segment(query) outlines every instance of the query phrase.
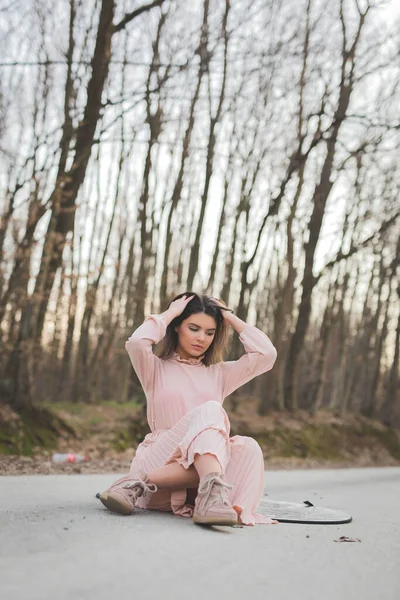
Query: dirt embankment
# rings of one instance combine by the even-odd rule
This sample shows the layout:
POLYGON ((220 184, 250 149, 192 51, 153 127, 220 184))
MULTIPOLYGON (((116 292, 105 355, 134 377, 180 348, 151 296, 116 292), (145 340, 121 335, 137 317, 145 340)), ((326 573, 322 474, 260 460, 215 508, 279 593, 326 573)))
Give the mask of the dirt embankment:
MULTIPOLYGON (((53 426, 52 431, 20 418, 7 407, 0 407, 0 474, 79 473, 107 473, 127 471, 137 445, 149 430, 136 404, 121 404, 109 402, 99 405, 55 404, 50 407, 56 416, 56 423, 64 423, 67 427, 61 427, 57 437, 53 426), (54 451, 61 452, 71 452, 88 455, 88 462, 74 465, 55 465, 50 461, 54 451)), ((303 411, 295 414, 274 413, 262 418, 256 415, 253 398, 242 398, 237 413, 231 414, 227 405, 231 421, 231 435, 248 435, 255 438, 262 446, 267 468, 272 469, 381 466, 400 465, 400 436, 398 432, 379 423, 352 414, 343 419, 324 411, 313 417, 303 411)))

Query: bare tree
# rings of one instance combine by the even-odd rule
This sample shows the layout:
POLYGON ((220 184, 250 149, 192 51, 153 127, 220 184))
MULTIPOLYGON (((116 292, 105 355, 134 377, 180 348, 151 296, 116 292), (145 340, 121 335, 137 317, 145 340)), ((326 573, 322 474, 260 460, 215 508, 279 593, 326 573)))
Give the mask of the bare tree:
MULTIPOLYGON (((399 79, 394 44, 372 17, 382 15, 379 4, 335 0, 328 11, 320 2, 223 2, 205 0, 201 3, 149 2, 126 14, 123 2, 60 0, 42 4, 34 1, 23 22, 16 19, 16 6, 6 7, 16 41, 0 40, 10 64, 3 62, 0 89, 0 173, 0 285, 1 395, 21 410, 37 400, 61 397, 82 401, 143 399, 122 343, 152 310, 164 309, 172 294, 204 283, 204 290, 227 301, 241 318, 253 321, 270 336, 279 353, 275 368, 240 390, 257 396, 261 415, 272 409, 354 411, 395 420, 398 413, 398 242, 395 231, 398 220, 399 79), (53 10, 68 18, 53 20, 53 10)), ((239 338, 233 334, 228 354, 234 359, 243 351, 239 338)), ((239 406, 240 394, 234 397, 231 407, 239 406)))

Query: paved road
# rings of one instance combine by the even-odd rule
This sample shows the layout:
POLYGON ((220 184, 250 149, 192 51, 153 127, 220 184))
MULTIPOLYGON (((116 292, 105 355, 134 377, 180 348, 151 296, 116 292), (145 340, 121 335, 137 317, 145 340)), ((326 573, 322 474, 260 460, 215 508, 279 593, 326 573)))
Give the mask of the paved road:
POLYGON ((0 596, 2 600, 150 600, 162 598, 169 600, 226 599, 259 600, 400 600, 400 468, 316 471, 266 472, 266 491, 269 499, 303 502, 306 498, 316 504, 344 509, 354 515, 353 523, 337 526, 286 524, 240 528, 205 529, 194 525, 190 520, 159 513, 143 512, 127 518, 108 513, 94 497, 95 492, 104 488, 116 475, 25 476, 0 478, 0 596), (334 543, 342 535, 359 537, 362 543, 334 543))

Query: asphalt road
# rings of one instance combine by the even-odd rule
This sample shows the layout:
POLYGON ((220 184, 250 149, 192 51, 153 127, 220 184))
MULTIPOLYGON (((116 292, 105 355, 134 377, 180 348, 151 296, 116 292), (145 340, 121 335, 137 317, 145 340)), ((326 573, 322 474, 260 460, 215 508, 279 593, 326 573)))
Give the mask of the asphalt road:
POLYGON ((76 475, 0 477, 0 600, 150 600, 163 598, 170 600, 224 599, 259 600, 400 600, 400 468, 392 468, 266 472, 265 480, 268 499, 302 502, 308 500, 321 506, 339 508, 353 515, 353 523, 341 525, 313 525, 285 524, 239 528, 204 528, 194 525, 191 520, 160 513, 143 512, 127 517, 110 514, 94 497, 96 492, 105 488, 117 475, 76 475), (334 543, 342 535, 360 538, 361 543, 334 543))

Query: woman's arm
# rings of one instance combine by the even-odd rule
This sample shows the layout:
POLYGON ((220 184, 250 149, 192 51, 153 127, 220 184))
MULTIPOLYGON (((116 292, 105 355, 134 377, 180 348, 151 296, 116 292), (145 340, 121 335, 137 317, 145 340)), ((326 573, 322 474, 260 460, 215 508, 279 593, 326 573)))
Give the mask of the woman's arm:
POLYGON ((125 344, 125 348, 128 353, 130 360, 143 388, 146 393, 151 394, 153 390, 154 375, 156 362, 160 359, 152 352, 152 346, 160 341, 165 335, 167 327, 176 315, 173 311, 168 310, 160 314, 149 315, 142 324, 134 331, 125 344))
POLYGON ((125 345, 133 367, 137 375, 146 394, 152 394, 154 383, 155 364, 160 359, 152 352, 152 346, 160 341, 165 335, 168 326, 184 309, 187 303, 194 297, 185 297, 173 302, 165 312, 148 316, 142 324, 133 333, 128 339, 125 345))
POLYGON ((246 323, 227 309, 217 302, 221 308, 224 319, 233 327, 238 334, 246 352, 241 358, 235 361, 222 362, 215 365, 221 371, 223 383, 223 398, 224 398, 243 385, 255 377, 272 369, 277 357, 277 351, 268 336, 259 329, 246 323))
POLYGON ((229 323, 239 335, 243 332, 247 325, 247 323, 242 320, 238 317, 232 313, 227 311, 222 311, 224 316, 225 321, 229 323))

